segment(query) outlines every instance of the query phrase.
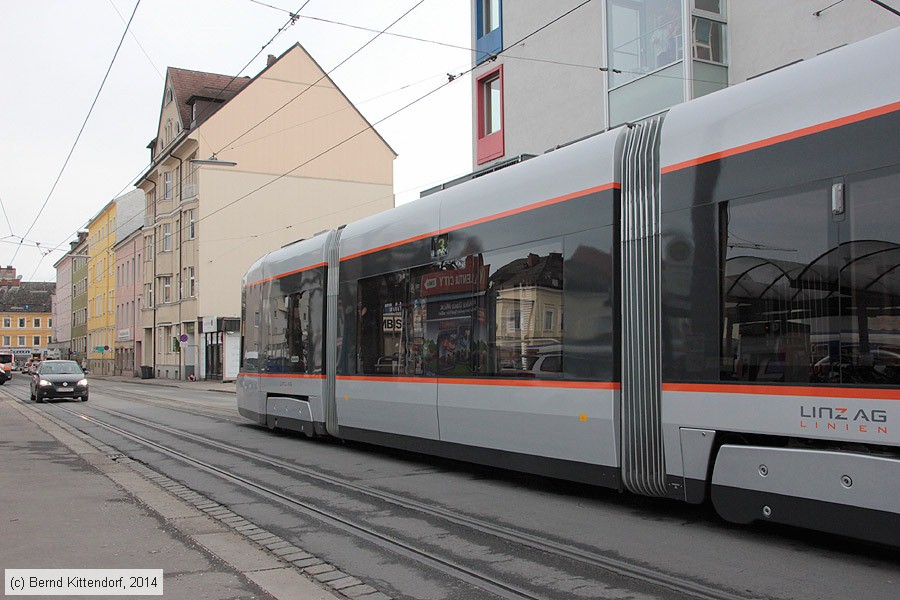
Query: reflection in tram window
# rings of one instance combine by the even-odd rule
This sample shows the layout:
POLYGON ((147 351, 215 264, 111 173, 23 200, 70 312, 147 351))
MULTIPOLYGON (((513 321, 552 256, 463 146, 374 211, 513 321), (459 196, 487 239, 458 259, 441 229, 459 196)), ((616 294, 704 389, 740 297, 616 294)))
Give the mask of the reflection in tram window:
POLYGON ((488 276, 488 286, 483 295, 479 296, 479 310, 489 317, 487 321, 496 323, 494 328, 476 327, 477 364, 480 374, 514 377, 562 379, 562 367, 564 309, 563 302, 563 256, 561 239, 484 254, 483 260, 488 276), (541 370, 548 359, 560 362, 559 370, 541 370))
POLYGON ((358 281, 357 373, 371 375, 466 377, 487 375, 562 378, 562 369, 535 371, 531 369, 543 354, 555 354, 561 361, 563 316, 563 261, 561 240, 437 262, 418 268, 398 271, 358 281))
POLYGON ((900 200, 900 175, 893 171, 846 178, 846 215, 831 214, 830 182, 811 190, 759 200, 728 203, 724 218, 728 244, 724 251, 722 379, 763 382, 879 385, 900 383, 900 233, 887 225, 884 218, 900 200))
POLYGON ((259 371, 259 338, 260 316, 258 310, 252 310, 261 304, 261 286, 244 286, 242 293, 242 325, 242 334, 241 371, 247 373, 255 373, 259 371), (248 308, 254 312, 248 312, 248 308))
POLYGON ((733 201, 722 207, 727 240, 724 248, 722 370, 723 379, 771 383, 806 383, 810 381, 813 341, 827 338, 837 327, 838 296, 828 283, 827 272, 811 268, 834 245, 828 190, 824 185, 811 189, 742 201, 733 201))
POLYGON ((254 365, 262 373, 319 374, 323 372, 324 298, 324 269, 313 269, 249 287, 247 294, 262 294, 262 310, 251 334, 247 335, 250 325, 245 327, 244 363, 246 372, 252 372, 254 365))
POLYGON ((418 267, 396 271, 342 284, 339 328, 343 333, 339 346, 340 373, 383 376, 486 377, 542 379, 612 380, 614 370, 613 347, 614 316, 613 311, 612 228, 579 233, 561 238, 441 260, 418 267), (567 286, 565 269, 571 269, 571 280, 567 286), (574 323, 572 331, 566 332, 567 323, 574 323))

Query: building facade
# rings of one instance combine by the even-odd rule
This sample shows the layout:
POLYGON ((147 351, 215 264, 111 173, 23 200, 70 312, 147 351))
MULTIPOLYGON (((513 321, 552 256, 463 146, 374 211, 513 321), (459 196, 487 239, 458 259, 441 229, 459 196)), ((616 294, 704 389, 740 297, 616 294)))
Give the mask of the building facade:
POLYGON ((262 255, 281 246, 393 206, 392 165, 395 154, 299 43, 277 58, 270 56, 267 67, 253 79, 168 68, 157 137, 150 145, 153 164, 137 185, 146 195, 143 241, 142 365, 161 378, 233 379, 239 368, 241 279, 251 264, 262 255))
POLYGON ((114 247, 116 287, 116 307, 115 311, 116 337, 114 374, 119 375, 140 375, 140 360, 142 349, 142 337, 143 329, 141 324, 143 248, 143 228, 139 227, 120 240, 114 247))
POLYGON ((52 341, 49 347, 52 355, 57 358, 70 359, 72 350, 71 345, 72 321, 72 256, 68 253, 53 265, 56 270, 56 288, 53 295, 52 310, 53 322, 52 341))
POLYGON ((16 274, 15 267, 10 266, 0 269, 0 351, 12 353, 17 365, 22 366, 28 359, 46 357, 49 347, 53 340, 52 296, 56 290, 56 284, 52 282, 24 282, 16 274))
POLYGON ((76 318, 76 311, 73 306, 76 293, 76 283, 74 275, 76 270, 87 264, 87 255, 79 252, 79 246, 87 240, 87 232, 82 231, 77 233, 77 238, 70 243, 70 250, 53 265, 56 270, 56 289, 53 295, 52 315, 53 319, 52 343, 49 345, 50 353, 54 358, 69 359, 76 358, 73 342, 73 330, 76 318))
POLYGON ((109 375, 113 374, 114 340, 113 330, 115 325, 113 314, 115 303, 115 282, 111 274, 114 263, 113 247, 115 238, 116 214, 116 204, 111 200, 88 224, 88 240, 87 329, 87 365, 91 372, 101 375, 109 375))
POLYGON ((72 243, 70 253, 72 260, 71 309, 71 344, 72 358, 87 367, 87 350, 88 346, 87 337, 88 305, 88 231, 79 231, 76 240, 72 243))
POLYGON ((606 0, 584 3, 577 0, 562 0, 551 3, 535 0, 474 0, 472 4, 473 39, 478 65, 473 73, 473 123, 474 171, 542 153, 588 135, 661 112, 677 104, 720 90, 777 68, 859 40, 897 26, 897 16, 867 0, 848 0, 829 7, 815 0, 738 2, 726 0, 606 0))

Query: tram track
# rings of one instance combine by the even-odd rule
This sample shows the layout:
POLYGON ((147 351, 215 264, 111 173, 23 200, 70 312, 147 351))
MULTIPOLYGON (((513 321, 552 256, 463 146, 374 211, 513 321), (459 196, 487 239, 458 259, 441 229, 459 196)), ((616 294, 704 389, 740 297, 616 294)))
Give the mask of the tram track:
POLYGON ((187 405, 183 402, 177 402, 165 397, 139 392, 127 391, 114 388, 102 390, 104 395, 110 396, 152 406, 156 406, 187 414, 204 416, 222 421, 234 423, 246 423, 247 421, 238 415, 236 410, 226 410, 212 406, 194 403, 187 405))
MULTIPOLYGON (((91 405, 92 409, 168 435, 265 465, 285 473, 343 490, 432 518, 541 553, 549 554, 586 568, 598 568, 616 576, 693 598, 708 600, 747 600, 748 597, 630 562, 473 517, 300 466, 269 455, 235 446, 115 410, 91 405)), ((338 514, 188 455, 178 450, 82 413, 60 407, 65 412, 182 461, 191 464, 241 487, 255 492, 283 505, 292 507, 403 556, 413 559, 504 598, 542 598, 530 592, 503 582, 493 576, 468 567, 463 567, 448 559, 338 514)))
MULTIPOLYGON (((283 505, 303 512, 339 529, 366 540, 392 552, 414 560, 497 596, 509 600, 548 600, 545 596, 537 595, 500 581, 476 570, 460 566, 435 554, 347 519, 332 511, 326 510, 257 482, 206 462, 170 447, 77 411, 59 407, 62 411, 132 441, 153 449, 165 455, 191 465, 240 487, 283 505)), ((91 406, 92 409, 112 414, 118 412, 91 406)), ((146 421, 138 418, 130 418, 134 422, 146 421)), ((153 423, 145 422, 145 426, 153 427, 153 423)), ((159 429, 172 429, 165 426, 158 426, 159 429)), ((119 418, 128 418, 121 412, 119 418)))

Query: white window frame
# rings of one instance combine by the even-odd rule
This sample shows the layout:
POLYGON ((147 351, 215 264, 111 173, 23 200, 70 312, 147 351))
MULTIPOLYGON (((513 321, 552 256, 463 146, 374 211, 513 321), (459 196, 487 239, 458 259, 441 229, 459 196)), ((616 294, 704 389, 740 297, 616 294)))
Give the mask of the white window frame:
POLYGON ((187 275, 188 289, 188 297, 192 298, 196 296, 196 282, 194 268, 195 267, 191 266, 186 268, 187 275))
POLYGON ((188 239, 191 240, 195 239, 195 209, 191 209, 187 211, 186 210, 188 218, 188 239))

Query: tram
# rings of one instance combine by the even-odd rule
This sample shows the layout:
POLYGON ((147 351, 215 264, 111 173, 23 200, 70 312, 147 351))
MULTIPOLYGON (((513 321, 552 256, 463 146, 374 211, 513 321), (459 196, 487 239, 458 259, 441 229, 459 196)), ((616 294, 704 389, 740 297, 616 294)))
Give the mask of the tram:
POLYGON ((900 546, 900 33, 900 28, 672 108, 660 115, 600 134, 269 253, 252 264, 243 281, 242 363, 237 388, 239 413, 262 425, 361 441, 693 503, 710 500, 718 513, 729 522, 773 521, 900 546))

